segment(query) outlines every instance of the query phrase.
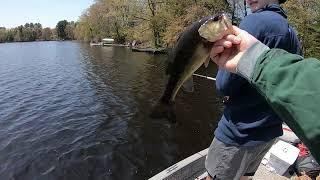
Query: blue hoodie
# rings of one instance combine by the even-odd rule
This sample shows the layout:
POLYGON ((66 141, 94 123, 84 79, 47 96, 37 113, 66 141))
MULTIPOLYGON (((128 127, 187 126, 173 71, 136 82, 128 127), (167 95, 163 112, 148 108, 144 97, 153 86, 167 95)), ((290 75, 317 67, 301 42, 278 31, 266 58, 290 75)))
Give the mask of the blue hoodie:
MULTIPOLYGON (((222 142, 232 145, 241 146, 255 146, 269 141, 277 137, 282 135, 282 122, 280 119, 274 112, 263 97, 243 78, 235 74, 230 73, 224 70, 219 70, 217 75, 216 88, 222 95, 229 96, 229 100, 225 104, 223 115, 215 132, 215 137, 222 142)), ((251 14, 244 18, 240 24, 240 28, 247 31, 259 40, 271 48, 279 48, 295 54, 301 54, 300 44, 295 32, 288 23, 286 14, 282 8, 276 4, 272 4, 251 14)))

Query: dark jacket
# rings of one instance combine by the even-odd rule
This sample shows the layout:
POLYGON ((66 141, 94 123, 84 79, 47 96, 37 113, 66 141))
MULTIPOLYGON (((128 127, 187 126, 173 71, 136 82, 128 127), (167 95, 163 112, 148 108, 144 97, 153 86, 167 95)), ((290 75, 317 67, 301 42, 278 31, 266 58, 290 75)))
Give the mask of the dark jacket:
MULTIPOLYGON (((224 70, 219 70, 217 75, 216 88, 223 96, 229 96, 229 100, 225 104, 225 108, 221 119, 215 132, 215 137, 226 144, 248 146, 255 146, 269 141, 281 135, 282 135, 282 121, 274 112, 263 97, 258 93, 256 89, 252 88, 248 82, 238 75, 227 72, 224 70)), ((279 5, 273 4, 274 5, 269 5, 244 18, 240 25, 240 28, 247 31, 263 43, 272 48, 280 48, 292 53, 301 54, 300 44, 294 30, 289 26, 285 12, 279 5)))

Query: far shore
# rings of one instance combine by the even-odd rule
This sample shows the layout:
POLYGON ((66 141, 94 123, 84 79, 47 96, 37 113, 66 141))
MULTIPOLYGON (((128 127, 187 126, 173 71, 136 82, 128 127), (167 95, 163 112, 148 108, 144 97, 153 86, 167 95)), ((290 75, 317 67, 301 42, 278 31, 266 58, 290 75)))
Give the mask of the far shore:
POLYGON ((54 40, 42 40, 28 41, 16 41, 4 42, 0 42, 0 44, 11 43, 20 43, 35 42, 42 42, 57 41, 73 41, 80 42, 82 41, 74 40, 60 40, 56 39, 54 40))
POLYGON ((119 44, 117 43, 105 43, 100 42, 96 43, 90 43, 91 46, 96 47, 106 46, 107 47, 128 47, 134 52, 143 52, 153 54, 168 54, 168 51, 171 49, 169 48, 160 47, 156 48, 152 47, 143 45, 143 44, 133 46, 129 44, 132 44, 130 43, 119 44))
MULTIPOLYGON (((107 44, 102 46, 111 47, 128 47, 134 52, 143 52, 153 54, 167 54, 170 49, 171 48, 158 48, 146 47, 132 46, 124 44, 118 44, 114 43, 116 44, 107 44)), ((4 42, 0 42, 0 44, 11 43, 20 43, 37 42, 41 42, 58 41, 58 42, 65 41, 71 41, 84 43, 88 43, 90 42, 86 42, 77 40, 63 40, 55 39, 53 40, 44 40, 26 41, 20 41, 4 42)))

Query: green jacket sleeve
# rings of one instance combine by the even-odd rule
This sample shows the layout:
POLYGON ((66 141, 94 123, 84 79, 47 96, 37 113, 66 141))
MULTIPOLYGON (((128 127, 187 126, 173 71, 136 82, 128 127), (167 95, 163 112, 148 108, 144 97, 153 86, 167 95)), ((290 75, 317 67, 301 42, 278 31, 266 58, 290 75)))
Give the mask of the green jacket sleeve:
POLYGON ((270 50, 264 50, 254 62, 253 69, 247 74, 240 68, 236 70, 239 74, 244 76, 266 99, 270 105, 274 110, 282 119, 308 147, 318 162, 320 162, 320 79, 320 61, 312 58, 304 60, 301 56, 292 54, 280 49, 274 49, 270 50))

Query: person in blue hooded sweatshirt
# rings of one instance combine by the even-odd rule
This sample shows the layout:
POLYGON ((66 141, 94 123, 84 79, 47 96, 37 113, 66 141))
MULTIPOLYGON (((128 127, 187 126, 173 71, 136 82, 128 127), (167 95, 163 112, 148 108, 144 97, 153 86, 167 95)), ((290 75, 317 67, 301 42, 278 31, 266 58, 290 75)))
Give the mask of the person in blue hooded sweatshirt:
MULTIPOLYGON (((235 74, 219 69, 216 79, 216 88, 224 97, 224 109, 222 117, 214 133, 215 137, 210 146, 205 164, 208 175, 207 179, 213 179, 232 180, 230 179, 243 180, 254 175, 263 157, 273 144, 275 139, 282 135, 282 122, 265 100, 245 79, 235 74)), ((283 49, 294 54, 302 54, 300 43, 294 30, 288 23, 286 13, 279 5, 287 0, 245 0, 253 13, 245 17, 240 24, 240 28, 248 32, 270 48, 276 48, 283 49)))

